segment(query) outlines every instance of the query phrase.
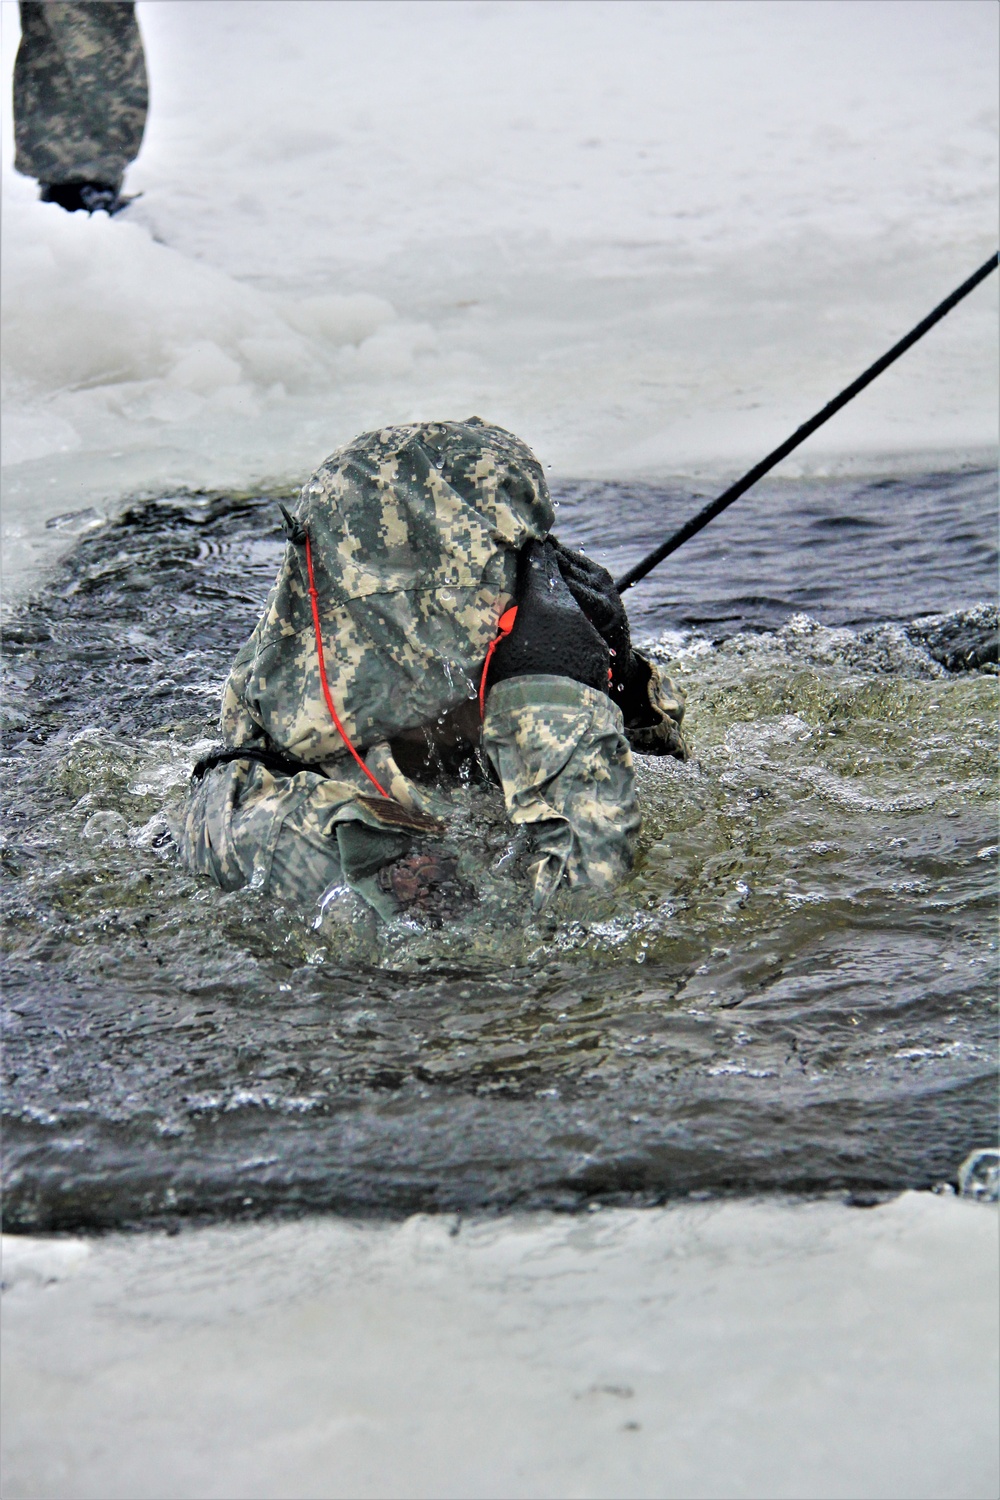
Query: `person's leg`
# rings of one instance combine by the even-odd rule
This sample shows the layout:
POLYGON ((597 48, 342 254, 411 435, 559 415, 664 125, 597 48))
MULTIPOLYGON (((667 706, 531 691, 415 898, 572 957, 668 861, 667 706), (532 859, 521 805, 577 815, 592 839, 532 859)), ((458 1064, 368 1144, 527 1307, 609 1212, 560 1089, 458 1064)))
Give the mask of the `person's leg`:
POLYGON ((59 3, 55 0, 23 0, 20 6, 22 35, 14 70, 15 169, 40 181, 43 198, 70 210, 103 208, 112 211, 120 205, 119 192, 126 167, 138 154, 146 121, 148 90, 144 56, 133 4, 107 0, 96 3, 59 3))

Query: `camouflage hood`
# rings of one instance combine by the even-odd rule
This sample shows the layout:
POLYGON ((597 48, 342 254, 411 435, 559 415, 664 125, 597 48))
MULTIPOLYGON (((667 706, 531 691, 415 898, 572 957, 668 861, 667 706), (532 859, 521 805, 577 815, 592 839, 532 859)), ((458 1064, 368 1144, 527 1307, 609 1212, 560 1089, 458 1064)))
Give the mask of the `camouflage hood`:
MULTIPOLYGON (((304 487, 295 514, 310 536, 329 686, 347 733, 360 750, 432 720, 476 695, 480 670, 498 618, 513 596, 518 549, 529 539, 544 539, 553 523, 553 511, 541 466, 526 445, 506 431, 473 417, 467 421, 404 425, 364 434, 330 457, 304 487)), ((289 543, 261 620, 236 659, 224 695, 221 727, 230 746, 266 741, 305 760, 321 762, 346 753, 322 697, 303 546, 289 543)))

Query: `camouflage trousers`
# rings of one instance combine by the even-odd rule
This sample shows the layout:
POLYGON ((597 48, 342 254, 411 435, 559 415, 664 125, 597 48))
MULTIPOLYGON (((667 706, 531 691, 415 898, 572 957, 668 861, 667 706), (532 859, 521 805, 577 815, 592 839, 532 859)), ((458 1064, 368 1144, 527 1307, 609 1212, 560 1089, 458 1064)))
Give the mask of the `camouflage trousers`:
MULTIPOLYGON (((213 768, 193 787, 186 812, 180 852, 187 866, 228 890, 249 885, 294 904, 303 915, 340 883, 351 887, 386 920, 397 914, 397 902, 377 884, 377 870, 428 836, 425 793, 400 772, 386 743, 371 749, 365 760, 401 811, 412 813, 412 826, 375 796, 359 769, 343 758, 325 776, 310 770, 287 776, 274 773, 258 762, 236 760, 213 768)), ((542 908, 560 883, 608 890, 628 871, 639 822, 631 757, 619 710, 607 696, 568 678, 534 675, 505 680, 489 693, 481 745, 502 784, 508 818, 530 833, 532 849, 528 868, 532 906, 542 908)))
POLYGON ((20 8, 22 34, 14 71, 15 169, 46 184, 96 183, 118 188, 129 163, 137 156, 143 136, 148 104, 148 89, 144 55, 133 4, 112 0, 66 3, 55 0, 22 0, 20 8))

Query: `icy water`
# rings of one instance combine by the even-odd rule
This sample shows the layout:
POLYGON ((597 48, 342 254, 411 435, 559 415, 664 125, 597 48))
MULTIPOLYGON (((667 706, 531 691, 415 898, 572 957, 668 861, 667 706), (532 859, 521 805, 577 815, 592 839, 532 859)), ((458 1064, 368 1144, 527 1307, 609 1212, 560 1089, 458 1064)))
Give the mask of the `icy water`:
MULTIPOLYGON (((865 1195, 952 1178, 965 1153, 995 1137, 996 645, 995 476, 972 470, 891 480, 777 481, 764 485, 628 596, 635 634, 670 663, 689 696, 690 764, 644 760, 638 770, 645 825, 634 875, 611 900, 561 895, 540 920, 528 917, 497 793, 475 786, 442 791, 453 841, 479 893, 467 917, 440 932, 376 928, 344 897, 320 914, 287 910, 251 891, 223 895, 178 867, 172 833, 192 760, 213 742, 220 686, 233 653, 253 625, 282 548, 274 496, 170 496, 92 530, 86 513, 60 523, 76 549, 6 628, 5 1226, 17 1229, 92 1227, 328 1208, 373 1213, 659 1201, 681 1194, 780 1189, 865 1195)), ((562 484, 558 533, 621 571, 703 500, 689 486, 562 484)))

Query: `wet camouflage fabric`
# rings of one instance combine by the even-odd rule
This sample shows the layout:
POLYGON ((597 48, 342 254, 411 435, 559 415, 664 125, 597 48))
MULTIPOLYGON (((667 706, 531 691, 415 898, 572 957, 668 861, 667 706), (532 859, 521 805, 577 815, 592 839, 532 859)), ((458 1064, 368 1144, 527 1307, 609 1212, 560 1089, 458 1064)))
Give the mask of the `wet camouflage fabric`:
POLYGON ((542 907, 563 879, 572 887, 586 885, 605 890, 619 882, 631 866, 633 840, 640 826, 631 753, 624 732, 621 712, 608 696, 569 678, 536 674, 503 680, 490 692, 483 728, 483 747, 501 779, 508 816, 513 824, 531 829, 532 849, 529 867, 535 909, 542 907))
MULTIPOLYGON (((530 538, 543 539, 553 522, 553 511, 542 469, 528 448, 511 434, 473 418, 463 423, 414 424, 363 435, 328 459, 304 488, 295 515, 310 533, 329 685, 345 730, 359 750, 426 723, 478 694, 479 674, 500 613, 512 599, 518 549, 530 538)), ((322 699, 303 548, 290 543, 259 625, 237 657, 224 694, 222 728, 227 744, 237 746, 265 739, 308 762, 342 758, 345 749, 322 699)))
MULTIPOLYGON (((394 911, 392 898, 377 891, 371 869, 399 856, 413 839, 434 838, 425 825, 434 795, 401 773, 389 741, 419 728, 433 737, 446 714, 475 700, 486 652, 513 594, 518 549, 547 534, 554 516, 542 470, 528 448, 511 434, 474 418, 462 423, 411 424, 364 435, 330 457, 304 489, 295 515, 310 537, 329 687, 345 729, 392 800, 380 799, 347 752, 322 697, 303 543, 290 541, 260 621, 235 662, 224 692, 221 724, 227 746, 281 750, 328 774, 277 775, 250 761, 219 765, 191 789, 182 844, 184 862, 229 890, 248 883, 307 908, 341 880, 387 917, 394 911)), ((557 884, 611 886, 627 871, 638 825, 632 765, 620 711, 607 696, 568 678, 531 676, 501 682, 488 695, 482 745, 502 782, 509 817, 532 833, 531 877, 535 906, 543 905, 557 884)), ((663 688, 665 712, 683 713, 682 701, 663 688)))
MULTIPOLYGON (((392 796, 393 805, 376 795, 354 762, 340 762, 337 781, 309 771, 285 777, 251 761, 228 762, 205 774, 189 796, 181 841, 184 864, 229 891, 247 885, 284 899, 305 912, 333 887, 348 885, 388 920, 399 906, 373 879, 378 868, 408 851, 414 843, 446 836, 446 826, 433 827, 434 797, 401 773, 385 743, 370 750, 365 762, 392 796)), ((483 728, 483 748, 500 778, 510 821, 532 834, 528 869, 534 908, 541 909, 560 883, 608 890, 628 872, 639 822, 631 757, 619 710, 607 696, 565 677, 534 675, 504 681, 490 692, 483 728)))
POLYGON ((144 131, 148 102, 148 87, 143 50, 133 4, 107 0, 73 3, 22 1, 20 8, 22 35, 14 69, 15 170, 46 184, 94 182, 119 187, 126 167, 138 154, 144 131))
MULTIPOLYGON (((349 884, 387 920, 396 914, 397 902, 377 888, 373 875, 383 864, 409 851, 415 831, 428 838, 428 832, 386 822, 384 799, 366 795, 373 790, 353 761, 342 767, 343 780, 328 779, 312 771, 284 777, 252 761, 236 761, 215 767, 193 786, 187 804, 181 838, 181 857, 189 869, 208 876, 225 891, 249 886, 287 901, 303 912, 316 905, 328 889, 349 884)), ((406 797, 415 813, 423 800, 396 768, 386 746, 369 762, 401 810, 406 797)))
POLYGON ((649 706, 657 722, 650 726, 626 728, 626 736, 632 749, 638 753, 653 755, 669 755, 683 761, 688 760, 688 749, 680 728, 685 708, 685 695, 657 663, 649 661, 650 675, 646 690, 649 706))

